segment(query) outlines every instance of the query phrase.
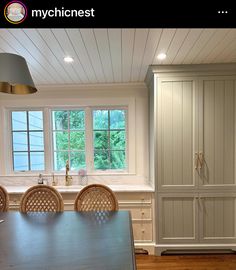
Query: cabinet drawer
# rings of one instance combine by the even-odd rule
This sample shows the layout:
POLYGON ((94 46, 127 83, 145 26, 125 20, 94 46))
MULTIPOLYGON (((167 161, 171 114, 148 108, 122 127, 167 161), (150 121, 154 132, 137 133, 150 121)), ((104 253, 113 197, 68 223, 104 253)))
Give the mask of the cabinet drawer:
POLYGON ((117 198, 120 203, 131 203, 135 202, 140 203, 151 203, 151 194, 147 193, 116 193, 117 198))
POLYGON ((150 207, 146 207, 138 206, 140 207, 136 206, 138 207, 132 206, 122 206, 121 205, 120 210, 129 210, 131 213, 132 220, 137 220, 148 219, 152 219, 151 209, 150 207))
POLYGON ((133 221, 132 225, 133 229, 133 234, 135 242, 136 241, 152 241, 152 223, 150 222, 137 222, 133 221))

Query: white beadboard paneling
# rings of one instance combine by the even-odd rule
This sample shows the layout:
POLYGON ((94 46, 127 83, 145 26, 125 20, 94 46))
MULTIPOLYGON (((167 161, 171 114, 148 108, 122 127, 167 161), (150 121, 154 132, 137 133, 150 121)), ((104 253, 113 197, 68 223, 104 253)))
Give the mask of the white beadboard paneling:
POLYGON ((202 212, 203 218, 203 238, 208 239, 220 238, 225 237, 235 237, 235 198, 229 197, 213 197, 209 198, 202 198, 203 202, 203 207, 204 211, 202 212))
POLYGON ((42 77, 44 77, 46 82, 54 84, 55 82, 52 77, 48 74, 47 69, 44 68, 42 64, 37 61, 31 54, 30 48, 24 47, 24 44, 8 31, 6 30, 2 30, 4 34, 4 35, 5 42, 6 40, 8 44, 14 44, 14 49, 16 46, 16 53, 20 55, 27 59, 27 62, 35 68, 42 77))
POLYGON ((236 114, 235 101, 236 96, 235 93, 235 84, 234 80, 226 80, 224 86, 224 103, 225 101, 224 108, 224 115, 223 142, 224 148, 223 157, 224 175, 223 173, 224 180, 224 184, 235 184, 235 129, 235 112, 236 114))
POLYGON ((114 81, 117 82, 121 82, 122 80, 122 54, 121 47, 122 49, 121 43, 122 45, 121 36, 121 29, 108 29, 108 33, 109 45, 111 56, 113 71, 114 77, 114 81))
POLYGON ((236 39, 233 40, 233 41, 226 45, 225 45, 224 49, 220 55, 216 58, 215 59, 214 61, 223 62, 227 63, 229 61, 235 62, 235 51, 236 43, 236 39))
POLYGON ((182 183, 183 181, 183 126, 184 125, 182 115, 183 117, 183 109, 182 105, 183 101, 183 83, 181 82, 173 82, 172 89, 173 87, 172 100, 173 111, 172 114, 172 135, 173 146, 172 153, 173 172, 172 181, 173 185, 178 185, 182 183))
POLYGON ((71 82, 72 83, 76 83, 81 82, 80 78, 79 78, 74 69, 70 63, 69 64, 64 62, 65 53, 62 48, 52 31, 51 29, 38 29, 38 31, 45 41, 47 45, 51 48, 53 53, 57 59, 61 64, 64 68, 70 78, 71 82))
POLYGON ((92 29, 81 29, 80 32, 83 40, 86 45, 86 47, 87 51, 92 63, 93 63, 93 66, 98 82, 103 83, 101 82, 106 82, 106 81, 102 65, 101 60, 101 58, 98 51, 97 43, 95 38, 94 33, 92 29))
POLYGON ((48 46, 43 38, 37 30, 33 29, 23 29, 23 31, 28 37, 32 42, 38 49, 41 53, 48 61, 54 69, 58 74, 60 78, 65 82, 63 83, 70 83, 71 81, 70 77, 68 75, 63 66, 57 59, 53 53, 52 49, 48 46))
POLYGON ((171 64, 173 60, 176 56, 182 47, 183 44, 186 38, 187 37, 190 30, 188 29, 177 29, 177 30, 171 43, 167 52, 167 57, 165 61, 165 64, 171 64))
POLYGON ((54 36, 57 40, 59 45, 60 45, 62 53, 61 58, 64 59, 64 57, 69 56, 71 56, 74 60, 73 65, 72 65, 69 63, 63 63, 67 66, 70 65, 74 71, 74 72, 76 75, 76 79, 82 83, 88 83, 88 79, 87 75, 84 70, 80 62, 80 60, 74 49, 66 32, 64 29, 53 29, 52 32, 54 36))
MULTIPOLYGON (((222 41, 222 39, 224 40, 226 36, 229 31, 229 30, 222 29, 218 29, 212 36, 205 46, 204 47, 204 51, 203 49, 199 55, 198 54, 197 62, 200 63, 208 63, 208 58, 207 58, 210 53, 215 52, 216 47, 218 43, 222 41)), ((195 63, 194 61, 193 63, 195 63)))
POLYGON ((163 198, 161 204, 162 202, 162 225, 163 231, 161 232, 161 236, 163 239, 167 239, 170 241, 177 239, 175 238, 179 239, 194 238, 195 225, 194 224, 194 198, 180 198, 174 197, 176 198, 167 197, 169 198, 163 198))
POLYGON ((180 47, 171 64, 183 64, 186 56, 190 53, 191 55, 192 49, 197 41, 203 30, 201 29, 189 29, 189 31, 180 47))
POLYGON ((214 133, 215 127, 215 123, 214 114, 215 110, 214 97, 214 81, 204 81, 203 90, 204 88, 204 98, 203 96, 204 104, 204 122, 203 120, 204 125, 203 129, 204 137, 203 135, 204 145, 204 158, 207 164, 207 168, 205 164, 204 168, 206 168, 204 180, 204 184, 211 184, 215 183, 213 182, 215 171, 214 162, 215 148, 214 150, 215 140, 214 133), (211 174, 208 173, 211 172, 211 174))
POLYGON ((41 50, 38 49, 25 33, 24 31, 19 31, 16 29, 11 29, 7 30, 16 38, 21 41, 22 45, 23 43, 25 47, 30 48, 30 53, 33 57, 38 63, 38 64, 43 66, 48 72, 53 79, 54 79, 55 83, 64 83, 64 81, 63 79, 53 67, 50 63, 47 58, 45 58, 41 51, 41 50))
POLYGON ((162 140, 159 142, 161 145, 161 160, 162 158, 161 174, 162 185, 193 185, 193 166, 192 162, 193 152, 193 109, 194 111, 193 102, 193 81, 180 81, 171 82, 169 81, 163 81, 159 90, 159 97, 161 100, 161 104, 162 110, 160 122, 162 123, 161 131, 161 136, 162 140))
POLYGON ((173 142, 172 138, 173 130, 173 96, 173 86, 171 82, 164 82, 161 87, 162 101, 161 99, 163 111, 162 112, 162 120, 161 118, 162 127, 161 132, 162 130, 162 149, 161 153, 162 157, 162 176, 161 178, 163 182, 162 184, 169 185, 173 185, 173 142))
POLYGON ((144 51, 146 46, 148 31, 148 29, 136 29, 135 34, 135 39, 133 55, 132 64, 131 79, 129 80, 134 81, 138 81, 139 77, 140 70, 142 62, 143 54, 144 56, 144 51))
POLYGON ((213 51, 212 49, 206 58, 205 60, 207 63, 218 62, 219 62, 219 57, 224 50, 228 51, 227 50, 227 47, 229 47, 225 45, 227 44, 229 45, 236 41, 236 31, 232 30, 234 29, 229 29, 226 34, 224 38, 222 39, 217 43, 216 42, 216 46, 213 51))
POLYGON ((133 28, 125 29, 91 29, 70 28, 68 29, 37 29, 28 28, 24 29, 0 29, 0 52, 10 52, 22 55, 26 60, 36 84, 46 84, 50 85, 61 84, 83 84, 112 83, 143 82, 145 78, 149 65, 156 64, 184 64, 217 63, 231 63, 236 61, 236 29, 172 29, 165 28, 137 29, 133 28), (64 62, 63 59, 67 54, 71 55, 75 61, 69 64, 64 62), (157 59, 157 55, 162 52, 167 53, 167 58, 161 61, 157 59))
POLYGON ((145 79, 146 74, 148 67, 152 61, 153 59, 159 43, 161 35, 163 30, 161 29, 149 29, 146 46, 145 49, 142 61, 139 77, 139 81, 141 81, 145 79))
POLYGON ((125 81, 129 81, 131 77, 132 63, 133 58, 134 46, 135 29, 122 29, 122 81, 125 82, 125 81))
MULTIPOLYGON (((16 49, 13 48, 10 43, 8 43, 5 39, 1 37, 1 29, 0 32, 0 47, 3 53, 4 52, 16 54, 19 54, 16 49)), ((36 68, 29 63, 31 62, 28 62, 28 59, 26 59, 29 66, 30 71, 33 78, 36 79, 37 82, 43 83, 47 83, 47 80, 40 74, 36 68)))
POLYGON ((204 126, 203 131, 204 137, 205 171, 204 184, 216 185, 223 184, 235 184, 234 166, 235 154, 235 141, 234 137, 235 123, 235 97, 234 80, 203 80, 204 98, 204 126))
POLYGON ((190 179, 193 179, 193 152, 194 138, 193 134, 195 130, 193 126, 193 117, 194 103, 193 105, 194 100, 193 93, 194 93, 193 88, 193 82, 189 81, 184 81, 183 84, 183 91, 182 95, 183 95, 182 107, 183 135, 182 139, 183 143, 183 147, 182 149, 183 153, 182 156, 183 160, 182 164, 183 168, 183 177, 182 175, 183 180, 182 181, 183 185, 194 184, 190 179))
POLYGON ((223 174, 224 170, 223 168, 224 162, 223 163, 224 153, 224 120, 224 100, 225 96, 224 89, 224 81, 219 81, 215 82, 215 117, 214 115, 215 121, 215 128, 214 132, 215 142, 215 146, 214 146, 216 151, 215 156, 215 184, 220 184, 224 178, 223 174))
POLYGON ((194 44, 194 45, 188 53, 186 56, 185 54, 184 61, 181 63, 186 64, 191 64, 195 61, 196 64, 198 62, 197 57, 204 48, 206 45, 208 41, 214 33, 215 33, 216 29, 204 29, 201 33, 199 37, 194 44))
POLYGON ((158 49, 157 47, 156 53, 152 62, 152 64, 161 64, 166 62, 158 59, 157 58, 158 54, 162 53, 166 53, 167 52, 170 45, 174 37, 177 30, 175 29, 164 29, 161 35, 159 44, 158 45, 158 49))
POLYGON ((91 60, 88 55, 85 44, 83 40, 80 32, 79 29, 66 29, 66 31, 68 35, 74 49, 79 58, 82 65, 85 71, 88 76, 90 84, 91 83, 98 81, 97 80, 93 66, 91 60))
POLYGON ((98 48, 101 61, 105 77, 107 82, 113 82, 114 80, 114 75, 112 70, 112 66, 111 59, 109 51, 109 45, 107 29, 95 29, 94 32, 98 48))

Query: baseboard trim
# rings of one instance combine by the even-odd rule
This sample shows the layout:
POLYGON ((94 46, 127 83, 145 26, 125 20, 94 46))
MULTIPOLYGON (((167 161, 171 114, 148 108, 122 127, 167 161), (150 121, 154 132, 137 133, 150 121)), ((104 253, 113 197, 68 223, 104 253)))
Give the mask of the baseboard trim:
POLYGON ((141 249, 147 250, 149 255, 155 255, 155 243, 135 243, 135 248, 139 249, 143 248, 141 249))
POLYGON ((236 244, 171 244, 158 244, 156 245, 155 246, 155 255, 160 256, 163 254, 204 254, 202 253, 207 254, 211 253, 211 254, 215 253, 219 254, 220 253, 229 253, 236 252, 236 244))

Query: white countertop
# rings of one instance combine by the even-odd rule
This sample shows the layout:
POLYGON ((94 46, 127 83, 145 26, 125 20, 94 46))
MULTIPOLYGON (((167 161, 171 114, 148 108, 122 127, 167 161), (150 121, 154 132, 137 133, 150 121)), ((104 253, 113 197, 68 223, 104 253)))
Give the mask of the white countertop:
MULTIPOLYGON (((154 188, 148 185, 106 185, 109 187, 115 192, 154 192, 154 188)), ((71 186, 53 186, 61 193, 73 193, 78 192, 85 186, 77 185, 73 185, 71 186)), ((23 193, 31 186, 5 186, 9 194, 16 194, 23 193)))

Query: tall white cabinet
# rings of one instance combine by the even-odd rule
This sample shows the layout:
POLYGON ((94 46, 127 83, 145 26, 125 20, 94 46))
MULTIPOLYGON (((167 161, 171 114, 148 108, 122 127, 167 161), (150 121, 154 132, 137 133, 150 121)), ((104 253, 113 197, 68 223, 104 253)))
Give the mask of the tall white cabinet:
POLYGON ((152 174, 155 181, 156 215, 156 253, 160 254, 162 250, 177 249, 236 249, 236 177, 235 173, 236 163, 236 64, 224 65, 166 66, 151 66, 147 77, 150 93, 150 119, 151 141, 150 148, 152 148, 150 160, 153 160, 151 168, 152 174))

